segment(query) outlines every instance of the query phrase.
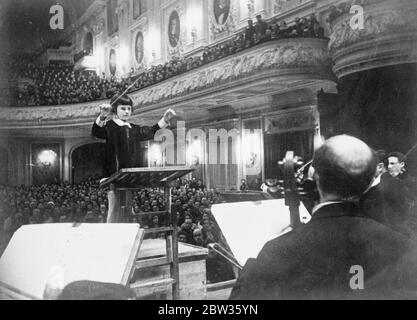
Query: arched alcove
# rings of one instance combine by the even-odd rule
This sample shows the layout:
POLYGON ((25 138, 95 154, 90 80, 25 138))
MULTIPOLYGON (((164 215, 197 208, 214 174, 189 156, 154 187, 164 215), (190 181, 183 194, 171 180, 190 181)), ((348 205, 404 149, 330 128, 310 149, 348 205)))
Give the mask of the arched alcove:
POLYGON ((85 179, 93 176, 102 177, 102 173, 104 157, 104 143, 88 143, 75 148, 70 154, 71 160, 71 181, 74 183, 78 183, 85 179))

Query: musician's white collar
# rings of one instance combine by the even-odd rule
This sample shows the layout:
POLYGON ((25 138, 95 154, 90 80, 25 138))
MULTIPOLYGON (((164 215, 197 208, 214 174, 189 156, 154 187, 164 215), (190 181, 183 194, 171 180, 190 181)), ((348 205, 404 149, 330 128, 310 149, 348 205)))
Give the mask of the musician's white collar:
POLYGON ((381 181, 381 175, 383 174, 380 175, 374 179, 370 187, 371 188, 378 185, 381 181))
POLYGON ((333 204, 342 203, 347 201, 340 200, 338 201, 327 201, 320 203, 313 208, 312 211, 312 215, 313 215, 320 209, 326 206, 333 204))

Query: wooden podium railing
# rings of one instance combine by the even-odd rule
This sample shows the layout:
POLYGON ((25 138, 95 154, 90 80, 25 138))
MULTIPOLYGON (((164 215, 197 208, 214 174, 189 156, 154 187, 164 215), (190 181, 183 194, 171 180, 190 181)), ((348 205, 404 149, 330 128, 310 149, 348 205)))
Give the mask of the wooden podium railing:
POLYGON ((135 264, 136 269, 140 269, 166 265, 170 265, 170 278, 146 283, 131 283, 131 288, 138 290, 144 287, 151 287, 172 285, 172 297, 175 301, 180 298, 179 293, 179 275, 178 252, 178 241, 177 216, 171 212, 171 188, 177 179, 193 171, 191 167, 176 167, 152 168, 128 168, 120 170, 101 183, 99 187, 109 186, 111 190, 115 192, 116 198, 116 203, 118 203, 118 211, 119 222, 127 222, 127 213, 132 212, 132 191, 144 188, 148 188, 163 187, 168 218, 169 227, 152 229, 147 229, 145 233, 164 233, 166 241, 166 258, 152 260, 135 264))

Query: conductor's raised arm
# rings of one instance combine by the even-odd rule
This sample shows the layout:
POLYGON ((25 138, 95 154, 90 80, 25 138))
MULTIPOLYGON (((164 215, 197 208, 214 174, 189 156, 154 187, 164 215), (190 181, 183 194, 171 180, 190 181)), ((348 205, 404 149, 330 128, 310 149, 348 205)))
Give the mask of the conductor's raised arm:
POLYGON ((92 135, 98 138, 104 139, 108 138, 107 137, 106 131, 104 127, 107 121, 110 120, 111 116, 111 112, 112 108, 111 105, 107 104, 104 104, 100 105, 100 113, 96 120, 94 122, 92 128, 92 135))

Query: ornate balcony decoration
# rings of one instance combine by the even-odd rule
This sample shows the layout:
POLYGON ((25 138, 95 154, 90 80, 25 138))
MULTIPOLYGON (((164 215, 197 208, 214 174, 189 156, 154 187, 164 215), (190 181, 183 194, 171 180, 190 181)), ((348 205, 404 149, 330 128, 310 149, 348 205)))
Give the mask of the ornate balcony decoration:
MULTIPOLYGON (((237 97, 243 95, 254 95, 248 89, 254 88, 254 92, 261 94, 274 94, 278 91, 284 90, 293 84, 298 86, 316 81, 333 81, 334 77, 331 72, 331 61, 329 57, 327 48, 328 40, 312 38, 295 38, 270 41, 202 66, 198 68, 129 94, 134 102, 136 115, 158 110, 170 106, 180 107, 187 104, 199 105, 220 97, 231 92, 237 97)), ((9 126, 14 125, 20 126, 71 125, 75 126, 90 123, 98 113, 98 105, 105 102, 104 100, 80 104, 19 108, 0 108, 0 124, 9 126)))
POLYGON ((296 70, 303 69, 310 67, 325 67, 330 65, 326 46, 327 40, 297 38, 293 39, 279 40, 275 42, 270 42, 263 45, 241 53, 229 58, 218 61, 204 66, 192 72, 172 78, 171 81, 165 81, 158 85, 147 88, 139 92, 132 94, 132 98, 135 103, 140 106, 152 105, 167 100, 206 90, 211 91, 225 88, 221 85, 230 85, 235 81, 248 79, 252 76, 257 75, 267 74, 271 72, 279 75, 285 70, 292 69, 296 70))
POLYGON ((330 22, 332 30, 329 43, 330 53, 334 62, 334 72, 339 78, 349 74, 375 68, 399 64, 417 62, 417 22, 415 18, 417 14, 417 2, 413 0, 364 0, 360 1, 356 0, 344 3, 342 7, 349 9, 354 4, 362 5, 364 12, 364 28, 353 30, 350 25, 350 21, 353 16, 348 10, 343 10, 330 22))

